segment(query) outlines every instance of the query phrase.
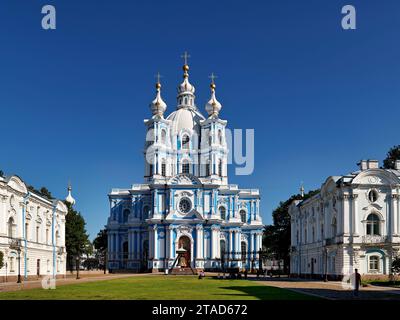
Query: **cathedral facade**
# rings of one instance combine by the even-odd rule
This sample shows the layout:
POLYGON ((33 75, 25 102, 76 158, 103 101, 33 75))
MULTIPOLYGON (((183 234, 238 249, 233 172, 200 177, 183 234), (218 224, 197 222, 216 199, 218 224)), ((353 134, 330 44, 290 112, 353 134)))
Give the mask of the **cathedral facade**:
POLYGON ((136 184, 127 189, 114 189, 109 193, 110 213, 107 224, 108 240, 108 268, 113 271, 129 270, 134 271, 157 271, 170 269, 176 262, 178 248, 184 253, 186 266, 196 269, 217 270, 232 268, 248 269, 257 268, 259 261, 258 252, 261 248, 263 227, 259 209, 260 195, 258 189, 240 189, 237 185, 228 183, 227 164, 228 148, 225 133, 227 122, 219 117, 222 106, 216 98, 214 80, 211 84, 211 97, 205 107, 208 116, 204 117, 195 104, 195 88, 189 81, 189 67, 185 61, 183 68, 183 82, 178 86, 177 107, 169 116, 163 117, 167 107, 161 96, 161 85, 159 80, 156 85, 156 97, 149 106, 153 117, 144 121, 146 129, 144 183, 136 184))

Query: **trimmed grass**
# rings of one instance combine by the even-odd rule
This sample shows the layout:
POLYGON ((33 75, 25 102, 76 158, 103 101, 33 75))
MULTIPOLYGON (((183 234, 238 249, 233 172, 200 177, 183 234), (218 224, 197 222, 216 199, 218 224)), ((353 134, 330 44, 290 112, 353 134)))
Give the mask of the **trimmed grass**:
POLYGON ((200 280, 195 276, 134 276, 126 278, 77 284, 59 286, 56 290, 33 289, 0 293, 0 299, 19 300, 310 300, 314 300, 318 298, 283 289, 262 285, 256 281, 244 280, 227 280, 208 278, 200 280))

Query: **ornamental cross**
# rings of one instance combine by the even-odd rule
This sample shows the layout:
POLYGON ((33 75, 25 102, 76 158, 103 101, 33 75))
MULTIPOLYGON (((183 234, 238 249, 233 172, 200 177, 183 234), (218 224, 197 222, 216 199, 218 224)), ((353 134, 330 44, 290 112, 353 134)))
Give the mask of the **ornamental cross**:
POLYGON ((211 83, 214 84, 214 80, 219 77, 215 76, 217 75, 214 75, 213 71, 209 77, 211 79, 211 83))
POLYGON ((188 63, 188 58, 190 58, 190 55, 185 51, 183 55, 181 55, 181 58, 185 59, 184 60, 184 64, 187 65, 188 63))
POLYGON ((156 80, 157 78, 157 83, 160 83, 160 78, 164 77, 158 72, 155 76, 156 80))

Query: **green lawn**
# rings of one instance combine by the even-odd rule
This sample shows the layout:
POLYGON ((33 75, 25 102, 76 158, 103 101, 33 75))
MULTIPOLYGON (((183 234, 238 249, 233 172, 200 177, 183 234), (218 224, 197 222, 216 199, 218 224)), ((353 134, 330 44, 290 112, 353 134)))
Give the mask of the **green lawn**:
POLYGON ((200 280, 195 276, 160 276, 137 276, 119 279, 92 282, 59 286, 54 290, 34 289, 0 293, 0 299, 21 299, 25 300, 36 299, 54 299, 58 300, 67 299, 76 299, 89 300, 97 299, 150 300, 154 299, 169 300, 235 300, 289 300, 316 299, 316 298, 291 291, 262 285, 256 281, 244 280, 227 280, 208 278, 200 280))

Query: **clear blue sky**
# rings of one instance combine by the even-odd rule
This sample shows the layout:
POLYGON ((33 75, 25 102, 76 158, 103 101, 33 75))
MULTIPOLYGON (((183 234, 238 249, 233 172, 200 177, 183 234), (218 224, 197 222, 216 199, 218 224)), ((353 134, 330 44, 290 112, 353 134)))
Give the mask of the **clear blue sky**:
POLYGON ((68 179, 72 181, 76 207, 84 215, 91 238, 105 225, 108 214, 107 192, 114 187, 124 188, 143 181, 143 161, 141 153, 145 130, 142 120, 150 115, 148 104, 154 97, 154 75, 158 70, 163 76, 163 96, 168 105, 168 113, 175 109, 176 87, 181 80, 181 53, 186 50, 190 52, 190 80, 196 86, 197 104, 202 111, 209 96, 208 76, 213 70, 217 75, 217 95, 223 106, 221 117, 228 120, 229 128, 255 128, 256 170, 252 176, 234 176, 232 167, 230 181, 244 187, 259 187, 262 195, 261 209, 265 223, 270 223, 273 208, 298 190, 302 180, 307 190, 318 188, 328 175, 344 174, 356 168, 356 162, 362 158, 374 158, 382 160, 390 147, 400 143, 399 121, 400 117, 400 1, 248 1, 244 2, 202 1, 69 1, 2 0, 0 6, 0 109, 1 129, 0 168, 8 174, 18 174, 28 183, 37 187, 46 186, 57 197, 65 198, 68 179), (52 3, 57 8, 57 29, 52 31, 41 30, 41 6, 52 3), (357 31, 341 30, 341 7, 351 3, 357 8, 357 31))

